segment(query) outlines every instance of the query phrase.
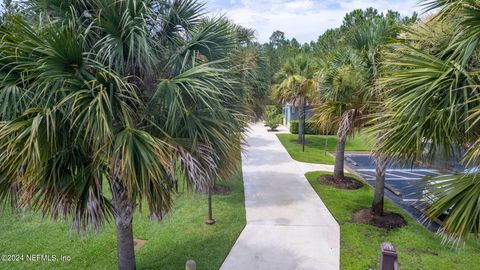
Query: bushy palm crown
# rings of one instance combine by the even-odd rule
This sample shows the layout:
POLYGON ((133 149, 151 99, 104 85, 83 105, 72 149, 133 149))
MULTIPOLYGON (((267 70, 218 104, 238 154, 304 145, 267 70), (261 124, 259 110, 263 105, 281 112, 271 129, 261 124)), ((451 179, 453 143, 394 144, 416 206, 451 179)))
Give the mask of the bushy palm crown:
POLYGON ((112 201, 103 191, 105 185, 121 193, 129 202, 147 202, 151 212, 159 215, 170 207, 171 201, 172 180, 180 167, 189 183, 197 187, 204 186, 221 171, 229 168, 224 159, 237 149, 247 110, 238 82, 227 70, 232 64, 230 53, 238 49, 240 36, 246 34, 224 18, 206 18, 203 5, 194 0, 178 1, 120 0, 44 1, 26 1, 28 11, 22 16, 11 17, 0 28, 0 105, 1 109, 0 142, 0 199, 8 199, 13 186, 22 206, 29 205, 54 217, 73 216, 76 224, 84 228, 93 224, 96 229, 112 215, 112 201))
POLYGON ((361 123, 361 117, 368 108, 369 95, 367 90, 368 80, 367 74, 363 66, 363 62, 352 50, 346 49, 337 52, 327 59, 324 59, 324 65, 317 75, 319 83, 318 105, 315 109, 315 121, 320 129, 329 131, 335 130, 344 135, 350 135, 361 123))
POLYGON ((362 10, 356 10, 347 14, 341 27, 327 32, 319 38, 318 45, 321 50, 320 61, 321 67, 317 75, 320 87, 319 101, 320 105, 317 111, 317 121, 319 126, 324 129, 337 129, 341 123, 347 123, 350 118, 350 125, 343 125, 343 130, 348 133, 354 132, 354 127, 359 127, 375 110, 380 98, 376 85, 376 80, 378 76, 378 68, 381 57, 381 50, 383 46, 398 35, 402 25, 416 20, 416 13, 411 17, 401 17, 398 13, 391 11, 383 14, 372 8, 362 10), (341 120, 343 114, 345 119, 341 120))
MULTIPOLYGON (((430 1, 424 2, 428 9, 439 8, 439 14, 413 27, 405 35, 403 40, 393 45, 391 50, 385 56, 385 69, 382 75, 381 84, 390 97, 384 104, 385 113, 379 120, 378 130, 383 133, 379 147, 386 154, 406 160, 434 160, 439 154, 449 158, 453 155, 461 153, 463 149, 469 149, 464 161, 471 166, 478 167, 479 139, 479 91, 478 52, 480 37, 480 6, 478 1, 459 1, 430 1), (429 33, 442 33, 435 38, 439 41, 434 43, 421 35, 429 33)), ((443 214, 446 210, 451 209, 450 214, 441 225, 447 239, 455 240, 467 238, 472 232, 478 235, 480 231, 480 183, 476 172, 463 175, 442 177, 434 186, 433 197, 438 199, 427 211, 428 217, 435 218, 443 214)))
POLYGON ((316 64, 306 55, 300 54, 287 60, 280 71, 276 75, 276 80, 280 82, 272 87, 272 98, 280 103, 288 102, 297 107, 304 103, 305 98, 309 101, 314 101, 316 94, 316 83, 314 79, 314 76, 316 68, 316 64))
POLYGON ((258 120, 263 116, 266 99, 269 94, 270 83, 267 74, 267 64, 264 56, 264 52, 260 46, 256 44, 252 44, 236 51, 232 58, 233 62, 236 64, 232 71, 237 81, 241 82, 243 96, 247 104, 250 104, 249 109, 253 120, 258 120))

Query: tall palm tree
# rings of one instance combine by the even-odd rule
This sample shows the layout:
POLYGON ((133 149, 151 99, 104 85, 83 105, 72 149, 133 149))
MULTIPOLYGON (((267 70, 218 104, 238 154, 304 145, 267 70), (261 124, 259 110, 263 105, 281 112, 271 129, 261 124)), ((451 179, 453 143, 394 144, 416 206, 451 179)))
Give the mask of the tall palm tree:
MULTIPOLYGON (((386 114, 380 118, 381 124, 377 127, 384 132, 379 146, 384 153, 403 160, 433 161, 438 154, 449 158, 463 148, 468 150, 465 160, 467 165, 478 167, 479 140, 478 111, 479 101, 478 43, 480 39, 478 24, 480 20, 480 4, 474 1, 429 1, 424 3, 429 8, 439 8, 439 14, 431 20, 451 24, 453 31, 447 33, 447 42, 432 44, 427 40, 421 43, 418 35, 412 41, 395 44, 392 52, 388 54, 385 63, 387 71, 382 77, 381 83, 391 96, 385 104, 386 114)), ((427 210, 427 215, 431 218, 436 218, 449 209, 450 215, 441 223, 441 231, 448 240, 456 240, 468 238, 472 233, 478 236, 480 215, 480 194, 478 173, 474 172, 442 177, 430 186, 435 187, 431 192, 435 201, 427 210)), ((425 28, 432 27, 431 23, 421 26, 425 28)), ((419 30, 413 29, 413 33, 419 30)))
MULTIPOLYGON (((339 28, 329 31, 319 39, 315 47, 316 53, 321 55, 323 69, 319 72, 324 81, 328 82, 329 73, 333 74, 335 70, 345 63, 358 70, 363 74, 363 82, 359 82, 359 88, 366 92, 361 94, 358 103, 362 109, 361 120, 366 121, 373 115, 381 113, 379 105, 384 97, 384 93, 380 91, 377 82, 380 65, 381 48, 392 39, 398 36, 401 26, 416 21, 416 16, 415 12, 411 17, 402 17, 399 13, 391 11, 383 14, 372 8, 362 10, 355 10, 345 16, 343 25, 339 28), (343 53, 344 57, 338 57, 343 53)), ((376 177, 375 194, 372 206, 372 213, 378 216, 383 214, 384 184, 385 176, 386 160, 380 152, 374 154, 377 173, 376 177)), ((332 128, 332 124, 336 124, 338 130, 338 124, 334 120, 331 124, 329 119, 339 119, 339 113, 329 115, 328 104, 324 101, 322 106, 318 109, 320 118, 320 126, 332 128)), ((340 143, 337 155, 337 176, 340 176, 343 170, 343 149, 340 143)), ((323 83, 323 92, 332 92, 330 83, 323 83)), ((352 91, 350 99, 357 99, 358 93, 352 91)), ((355 120, 361 125, 362 121, 355 120)))
POLYGON ((224 20, 206 18, 203 4, 193 0, 152 1, 148 0, 117 0, 48 1, 39 0, 25 2, 28 7, 23 16, 10 17, 0 28, 0 100, 2 109, 0 115, 0 200, 9 199, 14 186, 21 207, 30 207, 54 218, 72 218, 78 229, 100 229, 104 223, 114 219, 117 231, 118 269, 135 269, 135 263, 132 222, 134 210, 146 200, 150 212, 160 216, 171 207, 174 182, 180 167, 188 185, 198 189, 208 187, 212 179, 224 171, 227 153, 237 146, 231 138, 239 135, 244 125, 242 105, 243 101, 236 93, 237 82, 232 78, 225 60, 238 41, 224 20), (103 193, 103 186, 108 186, 112 196, 103 193))
POLYGON ((305 107, 311 102, 315 100, 317 87, 317 83, 314 78, 316 68, 316 64, 307 55, 301 54, 288 59, 278 74, 276 74, 277 80, 281 82, 273 86, 272 93, 273 99, 282 104, 289 102, 299 112, 300 120, 298 139, 298 141, 304 143, 304 131, 306 115, 305 107))
POLYGON ((345 178, 344 171, 344 160, 345 146, 347 137, 353 135, 356 129, 362 126, 362 116, 367 112, 369 104, 368 103, 367 79, 365 70, 363 70, 362 65, 358 58, 353 51, 347 50, 346 51, 335 54, 334 58, 326 60, 324 66, 319 73, 319 84, 318 105, 315 109, 315 113, 314 120, 319 128, 323 130, 330 130, 337 129, 337 140, 334 171, 334 179, 340 181, 345 178))
MULTIPOLYGON (((394 21, 381 17, 375 18, 370 21, 367 21, 353 29, 349 40, 349 44, 361 58, 364 64, 367 76, 366 81, 368 84, 364 91, 368 91, 370 112, 365 118, 375 117, 375 115, 382 114, 381 106, 382 102, 385 97, 384 93, 378 89, 377 80, 378 82, 381 53, 382 47, 391 39, 396 37, 399 32, 401 18, 399 15, 394 21)), ((372 202, 371 213, 376 216, 382 216, 384 208, 384 201, 385 179, 387 160, 385 156, 379 151, 375 151, 374 156, 376 177, 374 197, 372 202)), ((378 140, 382 135, 377 132, 376 139, 378 140)), ((375 125, 374 121, 372 124, 375 125)))

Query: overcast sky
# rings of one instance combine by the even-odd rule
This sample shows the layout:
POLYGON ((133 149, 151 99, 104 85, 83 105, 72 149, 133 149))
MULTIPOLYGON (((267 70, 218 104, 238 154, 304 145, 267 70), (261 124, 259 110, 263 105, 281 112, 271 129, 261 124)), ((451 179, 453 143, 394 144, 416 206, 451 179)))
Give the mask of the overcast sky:
POLYGON ((348 12, 358 8, 364 9, 372 6, 380 11, 385 12, 390 9, 399 12, 403 15, 410 15, 415 11, 420 13, 422 9, 418 5, 418 0, 373 0, 369 1, 355 0, 211 0, 206 2, 207 8, 211 11, 218 13, 225 14, 237 23, 247 27, 257 30, 257 37, 260 42, 266 42, 273 31, 278 30, 285 32, 286 36, 290 39, 294 37, 301 43, 316 40, 326 29, 337 27, 341 25, 344 15, 348 12))

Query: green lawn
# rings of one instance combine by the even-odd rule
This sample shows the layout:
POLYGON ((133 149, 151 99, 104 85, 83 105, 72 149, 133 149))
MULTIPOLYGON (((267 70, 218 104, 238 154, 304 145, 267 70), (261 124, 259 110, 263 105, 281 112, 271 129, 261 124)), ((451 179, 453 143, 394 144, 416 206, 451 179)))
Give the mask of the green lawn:
MULTIPOLYGON (((137 269, 153 269, 172 270, 184 269, 187 259, 194 259, 197 263, 198 269, 218 269, 224 260, 246 223, 245 217, 243 186, 240 175, 227 184, 232 188, 232 193, 227 196, 214 196, 214 217, 218 222, 213 226, 204 225, 207 215, 207 201, 205 196, 188 194, 182 194, 176 199, 172 215, 166 219, 162 225, 148 220, 148 212, 137 213, 134 222, 134 238, 147 240, 146 244, 136 253, 137 269)), ((79 236, 65 222, 54 222, 44 219, 40 215, 31 213, 24 214, 20 217, 12 215, 9 210, 0 210, 0 254, 31 254, 62 255, 71 257, 71 262, 36 262, 24 263, 0 262, 0 269, 117 269, 116 258, 116 242, 114 226, 110 224, 97 235, 79 236)))
MULTIPOLYGON (((298 136, 297 134, 277 134, 277 136, 294 160, 310 163, 325 164, 334 164, 334 159, 325 151, 334 151, 336 147, 336 136, 314 135, 306 135, 306 139, 305 152, 302 152, 302 145, 297 142, 298 136)), ((372 149, 373 141, 370 137, 359 132, 355 137, 348 139, 346 143, 346 151, 368 151, 372 149)))
POLYGON ((397 248, 399 259, 400 269, 407 269, 411 270, 418 269, 479 269, 480 244, 471 240, 467 243, 464 249, 458 250, 454 249, 449 246, 442 246, 440 237, 426 229, 405 214, 391 202, 386 201, 387 210, 403 214, 404 218, 408 221, 408 225, 402 228, 389 231, 371 226, 352 223, 351 216, 356 210, 370 207, 373 194, 372 188, 367 185, 360 189, 353 191, 341 190, 319 184, 317 180, 318 176, 329 173, 323 172, 312 172, 306 174, 307 179, 334 216, 341 227, 341 269, 378 269, 379 257, 380 257, 379 248, 382 242, 392 242, 397 248))

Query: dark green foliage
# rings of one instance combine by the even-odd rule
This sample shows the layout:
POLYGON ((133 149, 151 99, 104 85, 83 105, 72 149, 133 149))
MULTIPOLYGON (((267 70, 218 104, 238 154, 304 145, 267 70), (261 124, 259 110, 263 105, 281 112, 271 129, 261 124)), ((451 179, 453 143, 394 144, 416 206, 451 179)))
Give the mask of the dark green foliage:
MULTIPOLYGON (((305 134, 312 135, 333 135, 336 133, 333 131, 327 132, 319 130, 315 122, 313 121, 306 121, 305 126, 305 134)), ((294 134, 298 134, 299 127, 300 121, 298 120, 292 120, 289 127, 290 133, 294 134)))
MULTIPOLYGON (((373 8, 368 8, 363 10, 359 9, 353 11, 345 15, 342 26, 328 30, 318 38, 317 42, 311 45, 314 55, 320 58, 329 58, 329 55, 345 49, 352 46, 352 41, 354 42, 361 36, 365 37, 365 41, 370 43, 379 41, 367 39, 370 37, 380 37, 384 40, 397 37, 403 26, 409 25, 418 20, 418 16, 415 12, 409 17, 403 17, 398 12, 390 11, 384 14, 373 8)), ((363 45, 367 44, 367 42, 362 42, 363 45)))
POLYGON ((267 118, 272 115, 281 114, 282 111, 281 108, 275 105, 267 105, 266 108, 266 118, 267 118))
POLYGON ((278 106, 272 105, 267 105, 266 108, 266 116, 265 118, 266 126, 270 127, 271 130, 276 130, 277 126, 278 127, 281 123, 282 125, 283 117, 281 114, 281 110, 278 106))
POLYGON ((301 53, 309 53, 311 50, 311 46, 306 43, 302 45, 295 38, 291 40, 287 39, 284 33, 278 30, 273 32, 270 38, 270 42, 262 45, 267 65, 267 74, 270 84, 280 83, 280 80, 274 76, 279 72, 287 60, 301 53))
POLYGON ((266 124, 270 129, 271 130, 276 130, 277 127, 281 124, 282 124, 283 119, 282 115, 278 114, 272 114, 274 115, 269 115, 266 120, 266 124))

